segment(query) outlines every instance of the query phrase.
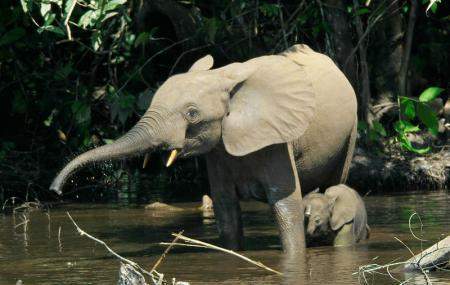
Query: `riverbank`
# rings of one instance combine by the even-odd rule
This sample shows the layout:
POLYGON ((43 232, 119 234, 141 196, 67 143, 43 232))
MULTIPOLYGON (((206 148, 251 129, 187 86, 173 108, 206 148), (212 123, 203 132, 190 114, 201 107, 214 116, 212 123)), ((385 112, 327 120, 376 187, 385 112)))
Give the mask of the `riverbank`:
POLYGON ((423 191, 443 189, 450 189, 450 149, 442 149, 441 151, 424 156, 411 155, 403 153, 381 154, 383 153, 372 153, 362 148, 356 148, 347 183, 356 189, 365 189, 369 192, 402 192, 418 190, 423 191))

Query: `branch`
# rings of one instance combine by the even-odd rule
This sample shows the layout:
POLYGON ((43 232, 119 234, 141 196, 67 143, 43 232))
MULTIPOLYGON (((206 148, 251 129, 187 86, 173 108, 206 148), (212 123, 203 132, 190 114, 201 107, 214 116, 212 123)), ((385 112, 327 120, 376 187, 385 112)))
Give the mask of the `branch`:
MULTIPOLYGON (((258 261, 255 261, 247 257, 230 250, 225 249, 208 243, 190 238, 182 235, 183 234, 177 234, 173 233, 172 236, 178 237, 179 239, 184 241, 188 243, 187 246, 195 245, 199 245, 209 249, 211 249, 219 251, 235 256, 252 264, 269 271, 279 275, 283 275, 282 273, 269 267, 258 261)), ((184 247, 184 244, 180 244, 178 245, 183 245, 184 247)))
POLYGON ((68 40, 71 41, 72 39, 71 30, 69 25, 69 21, 75 6, 77 4, 77 0, 73 0, 73 1, 70 7, 69 8, 68 12, 64 21, 64 24, 66 28, 68 36, 68 40))
POLYGON ((80 235, 81 236, 85 236, 90 239, 104 246, 107 250, 110 253, 124 263, 128 264, 134 268, 136 270, 146 274, 154 279, 160 279, 161 274, 156 271, 152 271, 150 272, 141 267, 140 265, 133 261, 125 258, 121 256, 114 251, 103 241, 89 234, 80 228, 71 216, 69 212, 65 212, 76 228, 76 229, 80 235))

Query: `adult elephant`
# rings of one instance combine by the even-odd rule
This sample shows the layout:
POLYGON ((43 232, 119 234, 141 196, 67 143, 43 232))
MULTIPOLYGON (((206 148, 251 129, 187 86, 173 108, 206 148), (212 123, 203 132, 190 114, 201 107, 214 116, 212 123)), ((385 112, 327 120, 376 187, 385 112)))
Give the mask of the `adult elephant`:
POLYGON ((89 151, 78 156, 65 167, 54 180, 50 188, 59 193, 65 181, 76 170, 90 163, 148 153, 158 148, 171 151, 168 166, 177 157, 205 154, 215 214, 220 235, 226 247, 239 250, 243 244, 243 233, 239 198, 253 198, 270 203, 277 220, 284 251, 291 253, 303 250, 305 246, 301 190, 308 192, 317 187, 326 188, 333 185, 345 182, 355 144, 357 119, 356 114, 357 106, 354 91, 343 74, 327 56, 313 51, 307 45, 296 45, 278 55, 263 56, 240 63, 234 63, 212 70, 213 60, 210 54, 197 61, 188 72, 170 77, 157 91, 147 112, 131 130, 113 143, 89 151))

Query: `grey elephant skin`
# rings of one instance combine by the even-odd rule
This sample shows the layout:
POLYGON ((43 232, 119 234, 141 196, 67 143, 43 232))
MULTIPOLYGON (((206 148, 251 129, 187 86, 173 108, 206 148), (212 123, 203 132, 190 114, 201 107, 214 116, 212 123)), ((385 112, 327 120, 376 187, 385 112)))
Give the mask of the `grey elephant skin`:
POLYGON ((239 198, 251 198, 266 201, 271 205, 278 224, 283 249, 291 254, 305 249, 301 189, 307 193, 316 187, 328 187, 345 181, 355 145, 357 116, 357 106, 355 94, 349 82, 329 57, 314 51, 305 45, 296 45, 280 54, 257 57, 241 63, 234 63, 212 70, 213 58, 208 55, 195 62, 188 72, 172 76, 162 84, 155 94, 148 110, 132 129, 113 143, 89 151, 77 157, 65 166, 54 180, 50 188, 59 193, 68 177, 82 166, 98 161, 116 159, 149 153, 158 148, 171 151, 168 166, 177 158, 203 154, 206 159, 211 192, 219 234, 226 248, 239 249, 243 248, 243 232, 239 198))
POLYGON ((353 189, 343 184, 329 187, 323 194, 317 190, 310 193, 305 196, 302 202, 305 212, 306 239, 308 246, 328 245, 341 246, 348 246, 359 242, 368 238, 370 230, 367 220, 367 214, 364 202, 358 193, 353 189))

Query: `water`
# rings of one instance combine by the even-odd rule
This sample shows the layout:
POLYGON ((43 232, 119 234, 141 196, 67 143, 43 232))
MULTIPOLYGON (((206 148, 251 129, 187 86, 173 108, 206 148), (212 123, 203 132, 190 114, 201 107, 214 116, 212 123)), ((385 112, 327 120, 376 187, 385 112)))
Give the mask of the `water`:
MULTIPOLYGON (((145 210, 141 207, 120 207, 116 205, 66 205, 51 209, 49 215, 41 211, 30 212, 28 226, 25 234, 21 215, 0 215, 0 284, 15 284, 20 278, 25 285, 32 284, 115 284, 118 276, 119 262, 100 245, 77 234, 65 211, 69 211, 82 229, 102 240, 124 257, 131 259, 150 269, 165 248, 157 243, 172 240, 171 233, 184 230, 184 235, 219 245, 214 220, 202 218, 201 213, 192 210, 198 203, 176 205, 191 210, 163 215, 145 210)), ((450 232, 450 195, 446 191, 429 194, 411 194, 399 196, 377 196, 365 198, 371 229, 371 237, 367 242, 348 248, 319 247, 307 249, 307 259, 300 264, 282 258, 277 232, 271 212, 266 205, 252 202, 243 204, 246 241, 246 250, 244 254, 269 266, 281 270, 292 263, 301 268, 301 278, 305 279, 307 284, 359 284, 357 276, 352 274, 362 265, 372 263, 385 264, 394 260, 401 261, 411 257, 408 249, 393 237, 400 238, 414 253, 421 251, 421 243, 413 238, 409 231, 408 220, 412 212, 417 212, 422 216, 424 237, 431 241, 423 243, 424 248, 450 232)), ((197 284, 279 284, 282 279, 277 276, 231 256, 209 250, 176 247, 169 254, 158 269, 168 277, 197 284)), ((450 284, 450 272, 429 273, 430 280, 435 284, 450 284)), ((369 284, 399 284, 388 277, 381 275, 367 275, 369 284)), ((409 284, 427 284, 422 275, 406 275, 402 273, 393 275, 400 280, 411 278, 409 284)), ((415 218, 412 225, 417 236, 421 234, 415 218)))

